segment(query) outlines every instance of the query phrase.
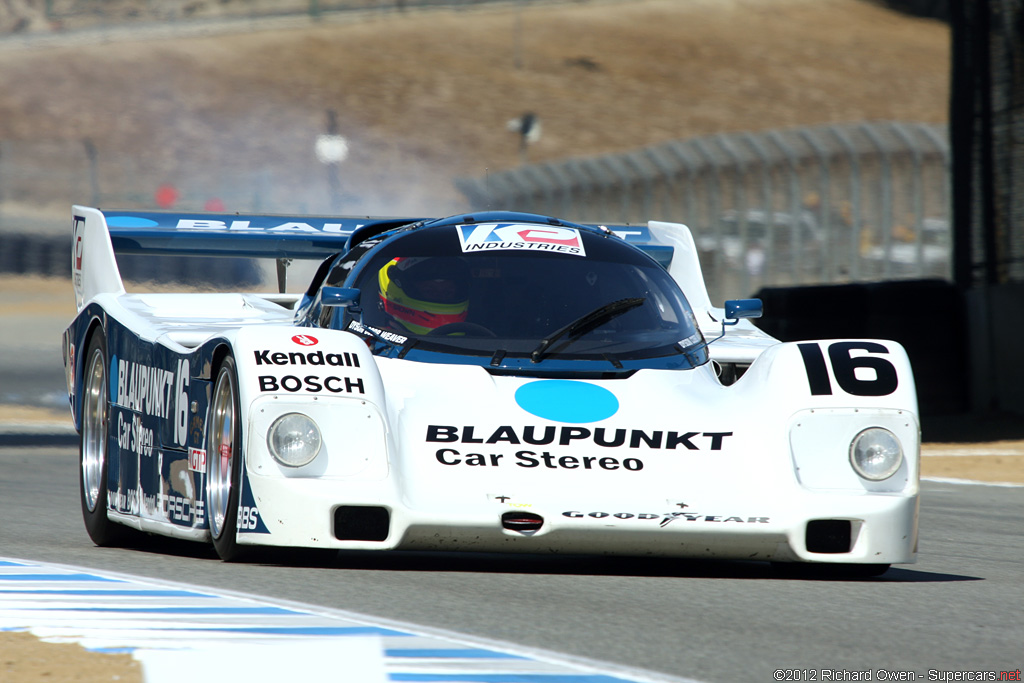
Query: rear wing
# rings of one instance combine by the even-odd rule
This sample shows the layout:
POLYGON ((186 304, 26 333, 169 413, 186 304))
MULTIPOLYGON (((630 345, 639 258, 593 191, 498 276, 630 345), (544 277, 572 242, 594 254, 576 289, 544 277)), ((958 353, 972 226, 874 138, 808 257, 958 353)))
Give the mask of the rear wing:
POLYGON ((371 224, 404 225, 420 219, 413 218, 340 217, 149 212, 143 211, 107 211, 76 205, 73 209, 73 240, 72 275, 78 310, 99 293, 125 294, 115 254, 218 256, 249 258, 321 260, 332 253, 344 251, 350 235, 358 228, 371 224))
MULTIPOLYGON (((124 294, 125 290, 117 263, 116 254, 182 255, 277 259, 280 265, 290 259, 320 260, 333 253, 345 251, 351 235, 358 229, 368 227, 377 232, 417 222, 423 218, 380 217, 295 216, 264 214, 181 213, 137 211, 108 211, 76 205, 73 209, 73 234, 72 276, 78 310, 100 293, 124 294)), ((609 229, 646 252, 668 270, 682 287, 694 308, 710 308, 693 238, 685 225, 653 222, 645 226, 607 225, 609 229)), ((278 266, 280 279, 283 266, 278 266)))

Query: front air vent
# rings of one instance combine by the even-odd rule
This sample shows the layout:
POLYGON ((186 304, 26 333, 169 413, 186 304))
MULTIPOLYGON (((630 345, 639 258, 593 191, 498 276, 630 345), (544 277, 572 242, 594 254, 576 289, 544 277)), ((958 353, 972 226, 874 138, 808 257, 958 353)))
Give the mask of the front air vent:
POLYGON ((502 527, 507 530, 522 532, 533 532, 538 530, 543 526, 544 522, 543 518, 539 515, 529 512, 511 511, 503 514, 501 518, 502 527))
POLYGON ((806 530, 806 547, 808 551, 813 553, 832 554, 848 553, 851 549, 852 527, 850 520, 826 520, 809 520, 806 530))
POLYGON ((386 540, 389 534, 390 514, 387 508, 376 506, 340 506, 334 512, 334 535, 339 540, 364 541, 382 542, 386 540))

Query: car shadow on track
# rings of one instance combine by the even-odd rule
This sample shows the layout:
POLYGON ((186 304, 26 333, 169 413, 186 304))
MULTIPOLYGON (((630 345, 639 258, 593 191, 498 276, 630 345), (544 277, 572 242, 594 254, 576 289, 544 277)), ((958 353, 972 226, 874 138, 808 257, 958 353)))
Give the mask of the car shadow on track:
POLYGON ((486 573, 502 574, 573 575, 631 577, 705 578, 716 579, 778 580, 908 582, 951 582, 984 580, 980 577, 930 572, 893 566, 879 576, 866 576, 855 567, 846 572, 835 565, 815 565, 727 560, 582 556, 518 555, 478 553, 406 552, 395 551, 386 553, 342 551, 332 561, 307 564, 300 559, 278 554, 268 564, 312 566, 352 571, 486 573))
MULTIPOLYGON (((349 571, 516 574, 525 575, 561 575, 769 580, 903 582, 918 583, 981 581, 983 577, 932 572, 899 566, 890 568, 879 576, 864 576, 855 571, 849 572, 836 571, 835 565, 808 565, 760 561, 660 558, 482 553, 383 551, 330 551, 284 548, 262 548, 254 551, 245 563, 252 566, 287 567, 349 571)), ((128 549, 151 554, 220 562, 211 545, 152 536, 137 538, 128 549)))

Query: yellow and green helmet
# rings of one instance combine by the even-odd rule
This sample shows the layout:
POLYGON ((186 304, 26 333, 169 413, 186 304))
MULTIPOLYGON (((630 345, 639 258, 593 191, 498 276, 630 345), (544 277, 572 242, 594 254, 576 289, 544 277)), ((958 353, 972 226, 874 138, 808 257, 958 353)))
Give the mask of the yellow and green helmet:
POLYGON ((469 307, 468 292, 468 270, 462 259, 437 257, 396 257, 384 265, 378 272, 379 293, 385 313, 397 324, 410 333, 424 335, 441 326, 465 321, 469 307))

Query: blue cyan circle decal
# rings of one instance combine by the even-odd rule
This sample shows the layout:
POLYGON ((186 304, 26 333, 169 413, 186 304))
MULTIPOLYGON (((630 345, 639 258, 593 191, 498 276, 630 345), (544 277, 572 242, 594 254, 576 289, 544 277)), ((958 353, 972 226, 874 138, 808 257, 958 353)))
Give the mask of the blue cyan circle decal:
POLYGON ((515 398, 518 405, 535 416, 554 421, 569 423, 589 423, 606 419, 614 415, 619 409, 619 401, 612 392, 602 387, 581 381, 561 380, 540 380, 523 385, 516 391, 515 398))
POLYGON ((106 220, 108 227, 134 228, 155 227, 160 223, 151 219, 133 216, 108 216, 106 220))

